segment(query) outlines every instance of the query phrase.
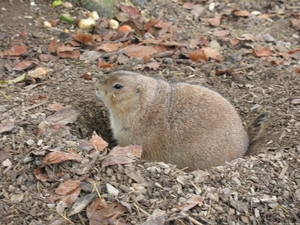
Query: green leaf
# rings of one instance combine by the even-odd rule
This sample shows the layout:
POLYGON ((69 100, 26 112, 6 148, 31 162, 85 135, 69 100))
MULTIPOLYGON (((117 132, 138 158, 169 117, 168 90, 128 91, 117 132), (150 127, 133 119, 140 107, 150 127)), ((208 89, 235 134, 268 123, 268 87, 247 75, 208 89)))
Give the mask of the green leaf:
POLYGON ((74 20, 70 14, 69 13, 65 13, 63 14, 62 14, 60 18, 61 20, 66 22, 69 23, 73 23, 74 21, 74 20))
POLYGON ((12 80, 6 81, 7 84, 12 84, 17 83, 24 80, 25 78, 26 73, 25 73, 20 76, 12 80))
POLYGON ((52 2, 52 6, 55 7, 62 5, 62 1, 60 0, 56 0, 52 2))

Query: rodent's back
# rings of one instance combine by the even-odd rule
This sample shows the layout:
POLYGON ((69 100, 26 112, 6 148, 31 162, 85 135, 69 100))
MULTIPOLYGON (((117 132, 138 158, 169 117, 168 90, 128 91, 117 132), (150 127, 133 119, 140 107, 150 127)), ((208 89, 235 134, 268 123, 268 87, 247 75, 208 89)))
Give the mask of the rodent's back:
MULTIPOLYGON (((138 144, 143 146, 143 157, 151 161, 162 161, 175 164, 180 168, 190 167, 188 170, 203 169, 224 164, 226 162, 242 156, 246 152, 248 145, 248 137, 243 127, 240 119, 236 111, 233 107, 227 100, 217 93, 204 87, 183 83, 173 84, 134 73, 133 78, 128 71, 125 76, 117 75, 112 79, 117 80, 124 85, 124 89, 109 96, 113 99, 108 104, 105 99, 110 93, 107 91, 102 91, 102 99, 109 110, 113 133, 120 146, 126 146, 132 144, 138 144), (119 92, 121 97, 120 103, 122 107, 118 107, 114 97, 115 96, 117 100, 119 92)), ((104 89, 109 88, 104 85, 104 89)))
POLYGON ((242 156, 246 152, 248 145, 248 136, 235 109, 227 100, 217 93, 207 88, 183 83, 173 85, 173 102, 168 121, 171 139, 169 139, 169 150, 172 151, 168 155, 170 161, 182 168, 187 166, 193 169, 204 169, 224 164, 226 160, 227 162, 242 156), (177 143, 175 155, 173 151, 175 141, 177 143))

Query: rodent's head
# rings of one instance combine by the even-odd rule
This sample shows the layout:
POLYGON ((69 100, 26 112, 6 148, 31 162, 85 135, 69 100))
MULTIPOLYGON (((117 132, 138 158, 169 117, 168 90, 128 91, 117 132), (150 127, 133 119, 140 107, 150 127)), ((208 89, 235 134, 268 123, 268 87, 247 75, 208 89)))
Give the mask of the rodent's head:
POLYGON ((102 80, 97 84, 96 95, 105 105, 111 112, 123 115, 130 112, 130 111, 135 110, 140 107, 139 103, 141 98, 142 90, 142 83, 138 77, 142 75, 136 73, 125 71, 118 71, 112 73, 108 75, 102 80))

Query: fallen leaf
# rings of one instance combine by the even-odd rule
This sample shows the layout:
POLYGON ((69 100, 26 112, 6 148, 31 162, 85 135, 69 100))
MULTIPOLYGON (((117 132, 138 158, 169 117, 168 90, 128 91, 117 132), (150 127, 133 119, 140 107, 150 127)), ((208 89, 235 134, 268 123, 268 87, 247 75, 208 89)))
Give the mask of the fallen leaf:
POLYGON ((216 31, 212 34, 215 36, 223 38, 227 37, 230 33, 230 31, 228 30, 218 30, 220 31, 216 31))
POLYGON ((7 151, 3 149, 1 150, 0 151, 0 162, 2 162, 6 160, 7 159, 12 160, 12 158, 11 154, 7 151))
POLYGON ((77 119, 79 115, 80 114, 76 111, 72 109, 64 109, 57 112, 52 115, 51 115, 46 118, 46 122, 54 124, 60 124, 65 125, 70 123, 74 123, 77 119))
POLYGON ((295 71, 293 72, 300 73, 300 67, 299 69, 298 67, 293 70, 295 71))
POLYGON ((170 23, 164 22, 160 20, 159 19, 158 23, 155 24, 154 27, 162 29, 167 29, 171 27, 172 25, 170 23))
POLYGON ((59 103, 54 103, 53 104, 49 104, 48 103, 47 110, 52 111, 59 111, 64 109, 66 108, 59 103))
POLYGON ((144 24, 144 29, 147 30, 148 30, 160 21, 160 20, 155 18, 151 18, 149 21, 144 24))
POLYGON ((189 52, 189 56, 192 61, 198 61, 199 59, 204 60, 205 60, 206 62, 207 58, 203 49, 197 49, 197 50, 189 52))
POLYGON ((33 61, 27 61, 25 60, 20 62, 15 66, 14 66, 13 70, 18 71, 22 71, 26 69, 33 68, 31 67, 37 66, 37 63, 33 61))
POLYGON ((146 64, 146 68, 147 67, 155 71, 156 70, 159 68, 160 64, 159 62, 153 61, 155 62, 150 62, 146 64))
POLYGON ((215 18, 211 18, 208 20, 210 24, 211 25, 216 27, 220 26, 221 16, 216 16, 215 18))
POLYGON ((120 45, 119 43, 107 43, 100 45, 98 49, 98 50, 102 50, 106 52, 113 52, 117 51, 120 45))
POLYGON ((139 10, 135 7, 131 6, 127 6, 123 5, 122 7, 121 5, 121 10, 125 13, 129 15, 131 15, 129 16, 133 19, 137 19, 140 15, 140 14, 139 10))
POLYGON ((48 61, 56 62, 59 58, 55 56, 47 54, 41 54, 39 57, 40 61, 45 62, 50 62, 48 61))
POLYGON ((85 51, 80 55, 79 60, 85 60, 94 61, 100 58, 102 54, 101 52, 97 51, 85 51))
POLYGON ((25 52, 26 54, 27 48, 27 47, 23 45, 21 46, 16 45, 14 46, 10 49, 3 52, 0 52, 0 55, 2 55, 2 57, 9 57, 20 56, 24 54, 25 52))
POLYGON ((57 41, 57 38, 54 38, 49 44, 47 48, 49 52, 54 53, 58 50, 56 49, 62 45, 57 41))
POLYGON ((80 212, 85 209, 87 205, 88 205, 97 197, 97 193, 95 192, 91 194, 87 194, 81 197, 77 198, 72 207, 68 215, 69 216, 75 215, 76 214, 80 212))
POLYGON ((201 196, 196 195, 192 195, 189 199, 187 199, 186 203, 184 203, 179 206, 175 207, 176 209, 184 212, 189 210, 193 208, 197 205, 201 206, 203 204, 203 200, 201 196))
POLYGON ((190 2, 185 2, 182 7, 185 9, 193 9, 194 3, 190 2))
POLYGON ((56 52, 59 57, 64 58, 78 59, 80 55, 80 51, 76 49, 73 47, 61 46, 63 47, 58 47, 56 52))
POLYGON ((107 156, 109 157, 107 158, 106 158, 101 162, 102 168, 103 168, 110 165, 123 164, 128 164, 133 162, 137 159, 135 158, 141 158, 142 151, 142 147, 138 145, 130 145, 132 146, 122 147, 117 146, 113 148, 107 156))
POLYGON ((151 215, 147 218, 146 222, 143 222, 142 225, 164 225, 168 217, 168 213, 165 211, 163 211, 159 209, 155 209, 151 215))
POLYGON ((88 206, 86 210, 86 213, 89 220, 89 224, 92 225, 104 225, 109 224, 109 219, 113 219, 118 218, 118 217, 123 215, 126 211, 126 209, 123 205, 115 203, 111 203, 110 205, 107 205, 104 198, 98 198, 88 206))
POLYGON ((209 58, 219 61, 220 59, 219 50, 217 49, 213 49, 209 47, 204 47, 201 49, 203 49, 205 54, 207 58, 209 58))
POLYGON ((98 64, 98 68, 111 68, 111 65, 109 63, 100 61, 98 64))
POLYGON ((92 42, 93 40, 93 35, 91 34, 82 33, 78 33, 74 35, 74 39, 78 41, 86 44, 92 42))
POLYGON ((256 46, 253 51, 254 55, 258 57, 269 57, 271 54, 270 48, 266 46, 264 47, 260 46, 256 46))
POLYGON ((249 11, 236 9, 237 10, 233 10, 233 14, 236 16, 243 17, 247 17, 251 16, 251 13, 249 11))
POLYGON ((83 75, 79 78, 82 78, 86 80, 93 80, 93 77, 90 75, 86 73, 86 74, 83 75))
POLYGON ((300 31, 300 19, 292 18, 290 20, 294 29, 298 31, 300 31))
POLYGON ((50 152, 43 158, 42 165, 42 166, 56 164, 61 163, 63 162, 72 160, 80 162, 82 159, 81 155, 78 154, 73 152, 50 152))
POLYGON ((234 38, 235 39, 230 39, 229 41, 232 46, 234 46, 240 43, 240 39, 234 38))
POLYGON ((240 38, 238 39, 242 40, 253 41, 254 40, 254 36, 252 34, 246 33, 247 34, 242 34, 240 38))
POLYGON ((0 134, 2 133, 11 131, 14 127, 14 121, 10 119, 5 119, 7 120, 3 120, 0 125, 0 134))
POLYGON ((46 75, 50 72, 48 68, 42 67, 37 67, 36 69, 28 72, 28 75, 33 78, 36 78, 43 79, 45 76, 46 75))
POLYGON ((105 149, 108 145, 109 144, 105 141, 99 136, 98 136, 96 132, 94 131, 92 135, 92 136, 89 141, 90 141, 90 143, 97 149, 95 150, 101 151, 105 149))
POLYGON ((124 49, 124 54, 125 54, 132 57, 137 58, 142 58, 146 56, 151 56, 157 53, 157 52, 153 46, 134 45, 133 45, 130 45, 124 49))
POLYGON ((81 180, 66 180, 59 184, 60 185, 56 188, 55 193, 59 195, 67 195, 71 193, 79 187, 80 181, 81 180))

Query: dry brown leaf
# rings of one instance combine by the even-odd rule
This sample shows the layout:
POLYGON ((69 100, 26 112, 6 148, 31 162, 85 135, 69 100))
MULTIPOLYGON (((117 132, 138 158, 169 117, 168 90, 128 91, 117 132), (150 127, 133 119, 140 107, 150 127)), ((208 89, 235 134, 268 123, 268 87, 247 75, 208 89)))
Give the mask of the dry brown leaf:
POLYGON ((59 111, 64 109, 66 108, 59 103, 54 103, 53 104, 49 104, 48 103, 47 110, 52 111, 59 111))
POLYGON ((160 64, 159 62, 153 61, 155 62, 150 62, 146 64, 146 68, 147 67, 155 71, 156 70, 159 68, 160 64))
POLYGON ((2 133, 11 131, 14 127, 14 121, 10 119, 5 119, 7 120, 3 120, 0 125, 0 134, 2 133))
POLYGON ((197 49, 197 50, 189 52, 189 56, 192 61, 197 61, 201 59, 201 60, 205 60, 206 62, 207 58, 203 49, 197 49))
POLYGON ((33 70, 28 72, 28 75, 33 78, 37 78, 42 79, 50 72, 48 68, 44 67, 37 67, 37 68, 33 70))
POLYGON ((142 225, 164 225, 168 217, 168 213, 165 211, 163 211, 159 209, 155 209, 151 215, 147 218, 146 222, 143 222, 142 225))
POLYGON ((100 61, 98 64, 98 68, 111 68, 112 67, 109 63, 100 61))
POLYGON ((220 31, 216 31, 212 34, 215 36, 223 38, 227 37, 230 33, 230 31, 228 30, 218 30, 220 31))
POLYGON ((57 55, 62 58, 69 58, 76 59, 80 57, 80 51, 75 49, 74 47, 60 46, 62 47, 58 47, 56 53, 57 51, 57 55))
POLYGON ((33 171, 35 172, 33 172, 36 178, 37 179, 43 182, 49 181, 50 179, 45 170, 45 169, 44 165, 43 167, 38 167, 38 168, 33 171))
POLYGON ((81 78, 82 78, 86 80, 93 80, 92 76, 88 74, 85 74, 80 77, 81 78))
POLYGON ((2 162, 7 159, 11 160, 12 158, 11 154, 7 151, 3 149, 1 150, 0 151, 0 162, 2 162))
POLYGON ((140 158, 142 153, 142 146, 136 145, 130 145, 132 146, 122 147, 117 146, 113 148, 107 156, 109 156, 109 157, 103 160, 101 166, 102 164, 102 168, 103 168, 110 165, 123 164, 128 164, 133 162, 137 159, 135 158, 140 158))
POLYGON ((130 16, 130 18, 135 19, 136 19, 141 15, 139 11, 136 7, 131 6, 127 6, 123 5, 122 7, 121 5, 121 10, 126 14, 130 16))
POLYGON ((220 56, 219 51, 218 49, 213 49, 209 47, 205 47, 201 48, 203 49, 205 54, 207 58, 210 58, 218 61, 220 60, 220 56))
POLYGON ((85 60, 94 61, 100 58, 102 54, 101 52, 97 51, 85 51, 80 55, 79 60, 85 60))
POLYGON ((25 60, 20 62, 15 66, 14 66, 13 70, 18 71, 22 71, 26 69, 33 68, 31 67, 37 66, 37 63, 33 61, 29 61, 25 60))
POLYGON ((240 39, 234 38, 235 39, 230 39, 229 41, 232 46, 234 46, 240 43, 240 39))
POLYGON ((92 34, 78 33, 74 35, 74 39, 78 41, 86 44, 92 42, 93 40, 93 36, 92 34))
POLYGON ((58 57, 51 55, 45 54, 41 54, 39 57, 40 61, 45 62, 50 62, 48 61, 56 62, 58 59, 58 57))
POLYGON ((298 31, 300 31, 300 20, 295 18, 291 18, 290 20, 294 29, 298 31))
POLYGON ((81 191, 81 188, 79 187, 77 187, 74 191, 65 196, 62 197, 61 200, 62 201, 66 203, 67 203, 68 206, 71 206, 77 199, 81 191))
POLYGON ((9 57, 20 56, 27 52, 27 47, 23 45, 21 46, 16 45, 14 46, 10 49, 3 52, 0 52, 0 56, 5 57, 9 57))
POLYGON ((54 124, 60 124, 65 125, 70 123, 74 123, 77 119, 79 115, 79 113, 73 109, 65 109, 54 113, 54 114, 49 116, 46 118, 46 122, 54 124))
POLYGON ((300 73, 300 67, 299 69, 298 67, 294 69, 295 74, 296 73, 300 73))
POLYGON ((106 52, 113 52, 117 51, 120 45, 119 43, 107 43, 100 45, 98 49, 98 50, 102 50, 106 52))
POLYGON ((53 53, 57 52, 57 48, 61 46, 61 45, 57 40, 55 37, 49 44, 47 49, 48 49, 49 52, 53 53))
POLYGON ((160 21, 160 20, 155 18, 151 18, 149 21, 144 24, 144 30, 148 30, 160 21))
POLYGON ((254 55, 258 57, 269 57, 271 54, 270 48, 266 46, 264 47, 260 46, 256 46, 253 51, 254 55))
POLYGON ((197 195, 193 195, 188 199, 187 199, 186 203, 184 203, 179 206, 175 207, 178 210, 183 211, 187 211, 193 208, 198 205, 201 206, 203 204, 203 200, 201 196, 197 195))
POLYGON ((249 11, 236 9, 237 10, 233 10, 233 14, 236 16, 243 17, 247 17, 251 16, 251 13, 249 11))
POLYGON ((43 159, 42 165, 44 166, 47 165, 62 163, 63 162, 72 160, 80 162, 82 159, 81 155, 78 154, 74 152, 49 152, 43 159))
POLYGON ((127 211, 125 207, 123 205, 115 203, 111 203, 110 205, 107 205, 104 198, 98 198, 88 206, 86 210, 86 213, 89 220, 89 224, 92 225, 104 225, 109 224, 109 220, 111 219, 115 219, 120 216, 121 216, 127 211))
POLYGON ((216 27, 220 26, 221 16, 216 16, 215 18, 211 18, 208 20, 210 24, 211 25, 216 27))
POLYGON ((79 187, 80 181, 81 180, 67 180, 63 182, 59 184, 60 185, 56 188, 55 193, 61 195, 66 195, 71 193, 79 187))
POLYGON ((185 9, 191 9, 189 10, 193 9, 194 3, 190 2, 185 2, 182 7, 185 9))
POLYGON ((130 45, 124 49, 124 54, 125 54, 132 57, 137 58, 142 58, 146 56, 151 56, 157 53, 157 52, 153 46, 134 45, 133 45, 130 45))
POLYGON ((95 150, 101 151, 105 149, 108 145, 109 144, 105 141, 99 136, 98 136, 96 132, 94 131, 92 135, 92 136, 89 141, 90 141, 90 143, 97 149, 95 150))

